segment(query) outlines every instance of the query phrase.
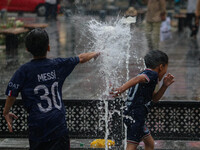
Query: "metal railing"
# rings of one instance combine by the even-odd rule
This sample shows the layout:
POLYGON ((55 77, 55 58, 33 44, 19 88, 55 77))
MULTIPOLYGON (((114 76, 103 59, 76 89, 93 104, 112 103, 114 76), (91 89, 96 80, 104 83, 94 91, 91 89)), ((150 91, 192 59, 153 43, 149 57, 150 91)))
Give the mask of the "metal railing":
MULTIPOLYGON (((155 139, 164 140, 200 140, 200 102, 194 101, 161 101, 153 106, 150 113, 148 117, 147 124, 152 134, 155 139)), ((104 109, 98 109, 104 107, 104 103, 99 100, 64 100, 66 111, 66 118, 70 136, 72 138, 104 138, 105 124, 104 120, 103 120, 105 112, 104 109)), ((20 117, 14 121, 13 128, 14 132, 9 134, 5 120, 1 113, 0 118, 0 138, 17 137, 27 137, 28 128, 27 125, 27 114, 23 107, 22 101, 17 99, 11 111, 20 117)), ((109 116, 109 137, 120 142, 124 136, 123 123, 121 115, 122 113, 121 107, 124 103, 121 99, 117 99, 113 101, 108 101, 109 107, 109 111, 112 115, 109 116)), ((0 113, 3 112, 3 108, 6 100, 0 100, 0 113)))

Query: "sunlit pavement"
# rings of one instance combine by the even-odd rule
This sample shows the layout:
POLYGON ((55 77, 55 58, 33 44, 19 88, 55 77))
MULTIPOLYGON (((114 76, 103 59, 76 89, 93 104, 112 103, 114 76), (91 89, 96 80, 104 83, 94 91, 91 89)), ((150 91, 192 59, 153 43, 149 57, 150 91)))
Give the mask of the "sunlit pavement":
MULTIPOLYGON (((175 82, 167 91, 162 100, 200 100, 200 83, 199 85, 200 77, 200 50, 198 45, 199 41, 199 33, 196 41, 190 38, 188 30, 186 28, 182 33, 178 33, 175 28, 172 33, 173 37, 170 40, 160 43, 160 49, 168 54, 169 58, 169 64, 168 71, 175 76, 175 82)), ((83 52, 86 52, 91 47, 87 44, 88 40, 85 36, 85 30, 86 28, 85 23, 92 18, 100 19, 98 16, 74 16, 70 18, 63 16, 59 16, 57 21, 52 21, 46 22, 43 17, 38 17, 34 14, 26 14, 22 17, 18 17, 16 13, 10 13, 9 16, 15 16, 27 23, 48 23, 49 25, 46 29, 50 37, 50 43, 51 51, 48 55, 49 58, 75 56, 83 52)), ((101 79, 98 78, 98 59, 96 62, 79 65, 67 79, 63 87, 63 99, 97 99, 101 93, 101 79)), ((8 82, 13 74, 19 66, 31 59, 31 55, 26 51, 23 43, 21 43, 17 52, 6 52, 4 46, 0 46, 0 82, 1 86, 0 91, 0 97, 5 99, 4 92, 8 82)), ((134 37, 131 46, 135 51, 131 51, 131 55, 137 55, 138 58, 143 57, 148 50, 144 30, 143 23, 133 29, 134 37)), ((155 145, 156 149, 177 150, 200 150, 200 143, 193 141, 156 141, 155 145)), ((129 66, 130 70, 130 77, 135 76, 139 70, 138 67, 143 68, 142 62, 137 63, 131 57, 129 66)), ((0 139, 0 148, 4 144, 6 139, 0 139)), ((70 142, 80 146, 80 143, 76 143, 77 139, 70 142)), ((25 138, 25 150, 28 142, 25 138)), ((114 17, 110 16, 105 18, 109 20, 114 17)), ((17 139, 17 141, 24 139, 17 139)), ((88 141, 85 145, 88 145, 88 141)))

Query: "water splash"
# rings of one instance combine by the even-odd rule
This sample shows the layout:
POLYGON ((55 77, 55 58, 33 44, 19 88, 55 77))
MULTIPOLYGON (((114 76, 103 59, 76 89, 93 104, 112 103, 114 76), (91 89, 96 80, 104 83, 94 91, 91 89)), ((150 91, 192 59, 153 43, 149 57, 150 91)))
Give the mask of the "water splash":
MULTIPOLYGON (((99 99, 103 100, 104 104, 104 108, 105 114, 103 119, 105 120, 105 131, 106 129, 105 138, 106 142, 105 145, 106 145, 105 149, 108 150, 107 141, 109 133, 108 123, 112 116, 112 114, 109 114, 108 103, 108 99, 114 99, 110 96, 110 92, 112 88, 116 88, 122 85, 122 83, 123 83, 129 79, 129 68, 130 49, 131 31, 130 24, 128 24, 124 23, 124 18, 121 19, 117 19, 116 21, 107 23, 97 22, 99 21, 92 19, 94 20, 89 21, 88 25, 88 29, 90 33, 93 38, 91 41, 90 45, 92 45, 92 49, 101 53, 99 67, 99 75, 101 78, 103 83, 103 87, 101 87, 102 91, 100 92, 102 93, 99 97, 99 99), (126 75, 126 77, 124 77, 124 72, 126 75)), ((115 113, 118 111, 114 111, 115 113)))
POLYGON ((114 87, 118 87, 122 84, 122 80, 124 80, 124 76, 121 72, 128 64, 128 59, 130 56, 129 52, 130 46, 131 35, 130 26, 127 24, 122 23, 122 19, 118 20, 113 23, 102 23, 95 20, 91 20, 88 25, 89 31, 92 35, 93 39, 92 43, 93 43, 92 49, 96 51, 101 52, 100 63, 100 68, 99 72, 101 76, 101 77, 105 79, 105 86, 102 96, 103 94, 103 99, 108 98, 110 89, 110 86, 114 87))

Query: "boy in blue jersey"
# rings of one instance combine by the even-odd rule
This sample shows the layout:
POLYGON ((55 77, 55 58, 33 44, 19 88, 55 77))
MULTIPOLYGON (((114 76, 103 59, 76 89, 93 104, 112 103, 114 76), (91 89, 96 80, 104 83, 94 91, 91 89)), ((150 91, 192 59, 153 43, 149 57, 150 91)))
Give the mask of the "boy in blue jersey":
POLYGON ((174 76, 169 73, 163 80, 163 84, 160 89, 156 92, 154 91, 159 79, 160 82, 165 74, 166 74, 168 66, 168 56, 162 51, 157 50, 155 51, 149 51, 144 58, 146 67, 146 69, 135 77, 130 80, 123 85, 114 92, 114 97, 124 92, 129 89, 126 103, 127 107, 124 113, 125 117, 124 121, 127 127, 127 146, 126 150, 136 150, 141 140, 145 143, 145 150, 154 150, 154 141, 148 129, 145 124, 145 121, 151 105, 151 101, 158 102, 163 95, 166 90, 174 81, 174 76))
POLYGON ((46 31, 41 29, 34 29, 28 33, 25 40, 25 44, 27 49, 33 56, 33 60, 21 66, 15 73, 8 84, 6 92, 7 97, 3 113, 8 125, 9 131, 12 132, 12 122, 13 118, 18 118, 14 113, 9 112, 17 97, 20 91, 24 106, 28 113, 29 138, 30 150, 70 150, 70 145, 65 117, 65 108, 62 99, 62 86, 66 78, 73 70, 77 64, 86 62, 93 58, 98 57, 99 53, 95 52, 84 53, 79 55, 78 57, 62 58, 50 59, 46 58, 47 51, 50 51, 49 43, 49 39, 48 35, 46 31))

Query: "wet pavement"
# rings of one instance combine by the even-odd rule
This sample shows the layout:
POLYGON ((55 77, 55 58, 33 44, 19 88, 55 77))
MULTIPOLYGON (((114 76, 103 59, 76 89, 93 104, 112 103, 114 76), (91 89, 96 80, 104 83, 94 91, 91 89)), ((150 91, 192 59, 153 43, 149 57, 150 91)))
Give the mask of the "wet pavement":
MULTIPOLYGON (((175 76, 176 82, 168 89, 163 98, 165 100, 200 100, 199 80, 200 68, 199 69, 200 61, 200 50, 198 46, 199 36, 196 41, 189 37, 189 32, 186 28, 182 33, 176 32, 177 28, 173 28, 172 35, 173 35, 172 39, 160 43, 160 49, 169 55, 169 64, 168 71, 175 76)), ((49 26, 46 29, 50 38, 50 44, 51 50, 48 56, 50 58, 75 56, 83 52, 86 52, 90 50, 90 39, 87 34, 87 26, 88 21, 94 18, 99 19, 99 16, 83 16, 73 16, 69 18, 63 16, 59 16, 57 21, 48 21, 49 26)), ((63 99, 98 99, 101 92, 101 88, 103 83, 101 78, 100 78, 98 70, 99 61, 78 65, 71 75, 67 78, 63 88, 63 99)), ((0 82, 1 86, 0 91, 0 98, 5 98, 4 93, 8 82, 13 74, 19 66, 32 59, 30 54, 25 49, 23 41, 19 46, 18 50, 14 52, 6 52, 5 47, 1 46, 0 49, 0 82)), ((135 55, 138 58, 142 58, 148 50, 146 39, 144 32, 144 24, 140 24, 133 28, 132 30, 133 37, 131 43, 131 56, 129 64, 130 74, 130 78, 135 76, 139 72, 139 68, 144 68, 143 63, 141 62, 136 62, 135 55)), ((17 18, 27 23, 44 23, 45 21, 43 17, 37 17, 33 14, 26 14, 22 17, 17 18)), ((110 16, 105 18, 106 20, 117 19, 113 16, 110 16)), ((18 15, 10 13, 11 16, 18 15)))
MULTIPOLYGON (((155 150, 199 150, 200 144, 200 142, 198 141, 172 141, 168 140, 162 141, 163 140, 158 140, 156 141, 155 142, 155 150)), ((29 148, 29 146, 28 139, 23 138, 6 138, 4 139, 0 139, 0 149, 3 150, 28 150, 29 148)), ((71 150, 102 150, 105 148, 92 148, 91 149, 90 144, 94 139, 72 139, 70 140, 71 150)), ((144 143, 142 143, 138 146, 138 150, 144 150, 144 143)), ((112 147, 109 149, 116 150, 122 150, 122 148, 116 147, 112 147)))
MULTIPOLYGON (((177 32, 177 28, 173 28, 172 33, 173 37, 170 40, 160 43, 160 49, 168 54, 169 58, 169 64, 168 71, 175 76, 176 81, 167 91, 162 99, 165 100, 200 100, 200 49, 198 45, 200 38, 198 33, 198 40, 196 41, 190 38, 188 30, 186 29, 181 33, 177 32)), ((83 52, 86 52, 90 50, 90 40, 87 36, 86 23, 93 18, 99 19, 99 16, 74 16, 70 18, 63 16, 59 16, 57 21, 52 21, 48 22, 49 25, 46 29, 50 38, 50 44, 51 50, 48 54, 48 58, 75 56, 83 52)), ((98 99, 101 94, 101 90, 103 82, 99 75, 99 61, 98 60, 83 64, 78 65, 70 76, 66 80, 63 86, 63 99, 98 99)), ((31 55, 26 51, 23 41, 19 46, 18 50, 13 52, 7 52, 4 46, 0 46, 0 83, 1 87, 0 90, 0 98, 4 100, 5 96, 4 93, 8 82, 13 74, 19 66, 32 59, 31 55)), ((141 24, 133 28, 133 38, 131 42, 131 56, 129 64, 130 72, 130 77, 134 77, 139 72, 140 68, 144 68, 142 61, 136 61, 135 56, 138 58, 142 58, 148 50, 146 39, 144 32, 144 25, 141 24)), ((200 142, 196 141, 156 141, 156 149, 164 150, 198 150, 200 146, 200 142)), ((33 14, 25 14, 24 17, 18 17, 26 23, 46 23, 43 17, 37 17, 33 14)), ((19 149, 28 149, 28 139, 13 139, 11 143, 20 146, 19 149), (21 140, 22 144, 18 143, 21 140)), ((4 148, 9 150, 9 147, 4 144, 10 145, 9 139, 0 139, 0 149, 4 148)), ((75 148, 76 149, 80 148, 80 143, 84 141, 75 140, 70 141, 75 148)), ((116 19, 112 16, 108 16, 105 20, 116 19)), ((85 146, 89 147, 90 142, 86 139, 85 146)), ((18 16, 15 14, 8 14, 14 16, 18 16)), ((18 149, 14 145, 13 148, 18 149)), ((142 143, 140 147, 143 147, 142 143)))

